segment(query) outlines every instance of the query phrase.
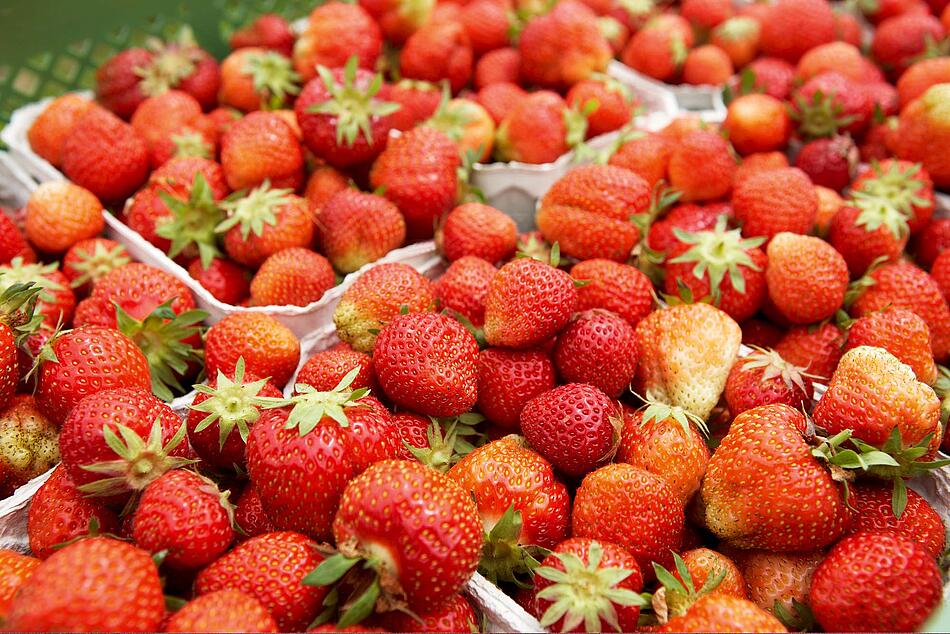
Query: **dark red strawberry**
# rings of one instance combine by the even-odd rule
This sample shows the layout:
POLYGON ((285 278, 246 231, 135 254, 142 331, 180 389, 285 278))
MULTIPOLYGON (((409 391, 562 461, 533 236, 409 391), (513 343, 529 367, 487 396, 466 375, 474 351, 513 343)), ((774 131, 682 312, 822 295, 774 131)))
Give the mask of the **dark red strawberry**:
POLYGON ((578 314, 575 319, 558 337, 554 353, 554 360, 560 377, 563 382, 588 384, 599 389, 612 398, 619 398, 628 387, 634 377, 639 356, 637 338, 633 327, 621 317, 607 311, 595 309, 578 314))

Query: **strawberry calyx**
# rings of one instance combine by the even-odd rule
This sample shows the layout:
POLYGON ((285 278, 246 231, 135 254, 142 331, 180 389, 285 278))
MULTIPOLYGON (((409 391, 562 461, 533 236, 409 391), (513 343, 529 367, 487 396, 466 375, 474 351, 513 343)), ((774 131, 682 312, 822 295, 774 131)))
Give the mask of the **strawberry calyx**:
POLYGON ((190 27, 185 26, 181 31, 176 41, 165 43, 157 38, 150 38, 146 43, 146 47, 155 55, 147 66, 134 68, 134 73, 141 78, 139 84, 142 93, 149 97, 158 96, 177 86, 180 82, 194 73, 199 59, 199 50, 190 27))
POLYGON ((353 55, 345 64, 343 74, 343 84, 338 84, 330 69, 322 65, 317 65, 317 71, 331 97, 326 101, 310 106, 307 111, 311 113, 322 114, 336 118, 336 143, 352 147, 361 134, 368 144, 373 142, 373 136, 370 120, 375 117, 381 118, 391 115, 401 108, 400 104, 381 100, 376 98, 382 87, 382 74, 375 74, 366 90, 356 87, 358 58, 353 55))
POLYGON ((245 362, 242 355, 236 362, 233 381, 219 369, 215 387, 203 384, 195 385, 194 390, 209 397, 189 407, 193 410, 208 414, 196 425, 194 432, 201 432, 217 421, 219 429, 219 449, 223 448, 232 431, 236 428, 243 442, 247 443, 250 427, 260 418, 260 408, 268 404, 266 398, 257 396, 267 384, 269 377, 245 384, 245 362))
POLYGON ((648 392, 646 398, 640 397, 646 404, 643 409, 641 425, 645 425, 652 421, 660 422, 671 419, 678 423, 685 433, 689 433, 691 424, 695 426, 705 438, 709 436, 709 430, 705 421, 697 415, 679 406, 670 405, 657 400, 648 392))
POLYGON ((477 431, 475 426, 485 420, 484 416, 473 412, 468 412, 456 417, 444 418, 430 417, 431 422, 427 430, 428 447, 420 448, 404 443, 409 452, 421 463, 437 471, 444 473, 466 455, 472 452, 476 445, 466 437, 473 437, 473 441, 477 442, 485 436, 477 431))
POLYGON ((932 205, 934 201, 923 198, 921 194, 926 188, 925 183, 917 177, 923 167, 919 162, 903 169, 900 163, 891 162, 885 171, 878 161, 872 161, 871 168, 875 177, 863 180, 860 184, 860 189, 855 190, 851 193, 854 198, 869 196, 889 201, 894 207, 908 218, 914 217, 914 207, 926 207, 932 205))
POLYGON ((679 228, 673 228, 674 235, 682 242, 693 246, 677 257, 672 259, 670 263, 696 263, 691 274, 700 281, 707 273, 709 277, 710 293, 715 301, 721 296, 721 284, 727 273, 734 291, 744 294, 746 289, 745 280, 740 269, 745 268, 755 271, 762 270, 752 260, 747 251, 757 247, 764 243, 765 237, 743 238, 740 229, 727 230, 727 219, 724 215, 718 217, 715 228, 707 231, 687 232, 679 228))
POLYGON ((563 114, 563 120, 566 128, 565 143, 569 148, 574 149, 582 146, 586 138, 588 126, 588 118, 598 107, 597 101, 593 99, 589 99, 583 103, 564 109, 563 114))
POLYGON ((186 131, 182 133, 171 135, 170 139, 175 148, 173 155, 175 158, 192 157, 211 159, 213 148, 205 136, 198 132, 194 131, 186 131))
POLYGON ((752 345, 755 352, 742 359, 744 369, 762 369, 762 382, 768 381, 775 378, 780 378, 787 388, 791 390, 797 389, 807 393, 805 379, 819 380, 823 377, 807 373, 806 369, 785 360, 777 351, 752 345))
POLYGON ((276 226, 278 222, 277 213, 280 208, 291 203, 292 189, 272 189, 269 180, 265 180, 261 185, 253 189, 245 195, 227 199, 221 204, 221 208, 227 213, 227 217, 215 226, 214 231, 218 233, 224 233, 239 225, 242 239, 246 240, 252 231, 258 237, 262 235, 265 225, 276 226))
POLYGON ((176 393, 180 394, 185 391, 178 378, 186 374, 191 363, 203 361, 203 353, 189 343, 188 339, 197 340, 201 333, 200 323, 208 316, 208 312, 197 309, 176 314, 171 307, 174 298, 161 304, 141 321, 130 315, 115 302, 117 329, 130 338, 140 349, 148 361, 153 393, 162 400, 171 401, 176 393))
POLYGON ((38 290, 35 300, 45 302, 55 302, 55 298, 48 292, 63 290, 63 286, 48 277, 48 275, 58 270, 59 265, 55 262, 49 264, 35 263, 25 263, 21 257, 17 256, 10 261, 9 265, 0 266, 0 290, 4 291, 17 284, 27 284, 32 283, 38 290))
POLYGON ((159 195, 172 213, 172 217, 166 222, 156 228, 156 234, 171 241, 168 255, 173 258, 186 251, 196 250, 204 268, 208 268, 215 256, 220 255, 220 251, 217 246, 215 228, 220 222, 222 214, 221 209, 213 197, 212 191, 203 174, 197 172, 187 201, 181 200, 164 191, 160 191, 159 195))
POLYGON ((686 44, 685 40, 681 33, 677 32, 671 34, 670 38, 669 47, 670 58, 675 68, 679 69, 684 65, 688 55, 689 48, 686 44))
POLYGON ((651 604, 660 623, 664 623, 673 617, 682 616, 701 598, 707 595, 717 588, 726 576, 727 571, 724 567, 708 575, 702 587, 696 588, 692 575, 681 556, 677 553, 673 553, 676 572, 676 576, 656 561, 652 564, 661 588, 653 594, 651 604))
POLYGON ((540 566, 543 559, 550 554, 549 550, 537 545, 525 545, 520 543, 522 528, 522 513, 511 504, 490 530, 485 535, 478 567, 479 572, 496 585, 500 582, 510 582, 521 588, 532 588, 532 573, 540 566))
POLYGON ((733 16, 725 21, 715 29, 716 35, 727 41, 742 41, 754 36, 760 29, 759 23, 755 19, 748 16, 733 16))
POLYGON ((80 466, 84 470, 108 477, 80 486, 78 490, 91 497, 109 497, 129 492, 138 493, 167 471, 196 463, 196 460, 169 455, 184 441, 186 434, 186 426, 184 421, 172 438, 166 444, 162 444, 162 424, 160 418, 156 418, 150 430, 148 439, 144 440, 133 430, 123 424, 103 425, 102 429, 104 441, 119 459, 80 466))
POLYGON ((862 191, 854 191, 851 197, 850 204, 856 207, 860 212, 856 220, 857 225, 864 228, 868 233, 874 232, 882 226, 889 231, 896 240, 904 240, 909 234, 908 214, 904 212, 893 202, 887 198, 866 193, 862 191))
POLYGON ((294 70, 290 59, 274 51, 250 52, 245 57, 242 71, 251 77, 255 92, 261 96, 264 107, 270 110, 280 109, 286 104, 288 95, 297 95, 300 90, 299 83, 301 78, 294 70))
POLYGON ((519 257, 528 257, 543 262, 548 262, 551 257, 551 247, 545 240, 535 233, 519 236, 516 250, 519 257))
POLYGON ((35 313, 35 305, 43 288, 31 280, 20 282, 7 280, 4 272, 0 269, 0 323, 5 324, 13 331, 15 344, 19 346, 32 334, 39 328, 43 320, 43 315, 35 313))
POLYGON ((842 106, 834 93, 828 94, 818 89, 809 100, 799 95, 794 98, 795 107, 791 111, 791 116, 798 124, 798 132, 807 139, 811 139, 835 136, 838 131, 847 127, 858 118, 854 115, 845 115, 842 106))
POLYGON ((583 623, 587 632, 601 631, 604 622, 617 631, 621 631, 615 606, 633 606, 646 607, 649 603, 643 596, 631 590, 618 587, 620 583, 629 577, 633 571, 618 567, 599 567, 604 554, 603 547, 594 541, 589 547, 587 565, 574 553, 554 553, 563 566, 564 571, 547 565, 535 568, 535 574, 553 583, 536 593, 537 598, 553 602, 540 617, 540 624, 546 628, 564 618, 563 631, 573 631, 583 623))
POLYGON ((79 259, 70 266, 80 274, 70 282, 73 288, 78 288, 89 282, 94 283, 112 271, 132 261, 123 245, 117 245, 109 249, 101 242, 97 241, 91 253, 85 249, 77 249, 75 253, 79 259))
POLYGON ((452 141, 457 142, 462 138, 466 126, 473 121, 464 104, 459 105, 452 103, 451 91, 447 83, 443 82, 441 95, 439 104, 431 117, 421 124, 436 129, 447 135, 452 141))
POLYGON ((365 406, 359 401, 370 393, 370 388, 348 389, 361 370, 361 366, 356 366, 342 378, 338 384, 330 391, 319 391, 309 384, 299 383, 295 385, 295 395, 289 398, 279 398, 259 397, 265 402, 264 409, 291 407, 285 429, 297 429, 300 437, 305 436, 315 429, 324 417, 328 417, 344 428, 349 426, 346 409, 365 406))
POLYGON ((871 275, 884 264, 888 262, 888 258, 885 254, 874 259, 862 277, 850 282, 846 290, 843 305, 845 309, 850 309, 856 300, 862 296, 865 291, 875 285, 876 281, 871 275))
POLYGON ((243 529, 236 523, 235 516, 235 506, 230 499, 231 491, 226 489, 222 490, 213 480, 199 473, 192 471, 202 482, 199 491, 216 499, 228 517, 229 525, 236 531, 243 533, 243 529))

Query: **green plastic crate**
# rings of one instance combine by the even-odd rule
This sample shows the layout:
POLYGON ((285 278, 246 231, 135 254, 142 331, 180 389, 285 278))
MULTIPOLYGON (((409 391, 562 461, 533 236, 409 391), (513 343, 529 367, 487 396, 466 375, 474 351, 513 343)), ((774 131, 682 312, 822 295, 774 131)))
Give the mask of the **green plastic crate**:
POLYGON ((229 34, 264 12, 275 12, 292 19, 307 15, 319 0, 54 0, 1 0, 0 5, 0 125, 8 122, 12 112, 20 106, 44 97, 59 95, 67 91, 92 88, 97 67, 118 51, 131 46, 140 45, 149 35, 165 38, 176 35, 183 26, 190 25, 199 44, 219 59, 227 54, 229 34))

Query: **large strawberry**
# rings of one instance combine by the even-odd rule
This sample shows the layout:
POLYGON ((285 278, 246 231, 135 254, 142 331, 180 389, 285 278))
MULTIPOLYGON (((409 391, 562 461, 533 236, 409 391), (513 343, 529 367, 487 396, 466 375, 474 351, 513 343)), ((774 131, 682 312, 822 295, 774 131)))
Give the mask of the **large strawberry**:
POLYGON ((783 231, 804 234, 808 234, 813 227, 818 208, 818 201, 814 186, 803 172, 794 167, 758 172, 737 182, 732 197, 733 210, 736 218, 742 225, 744 235, 770 238, 783 231))
POLYGON ((781 0, 764 13, 761 31, 761 45, 763 52, 767 55, 781 58, 793 63, 797 62, 805 52, 814 47, 835 40, 835 25, 834 16, 829 5, 822 0, 781 0))
POLYGON ((207 375, 216 377, 219 370, 228 373, 233 372, 242 357, 248 372, 254 376, 268 379, 274 386, 281 388, 286 384, 298 365, 300 354, 300 342, 291 330, 268 314, 257 312, 233 313, 215 324, 207 331, 205 339, 205 358, 207 375))
POLYGON ((193 599, 172 615, 165 624, 163 632, 212 632, 229 631, 278 632, 278 627, 273 617, 260 601, 241 591, 228 589, 208 593, 193 599))
POLYGON ((242 197, 230 199, 220 205, 227 213, 227 217, 215 227, 215 231, 224 234, 224 246, 229 256, 238 263, 251 268, 258 268, 267 258, 283 249, 295 247, 309 247, 313 239, 314 227, 309 208, 304 199, 293 194, 291 189, 281 189, 271 188, 269 182, 265 182, 242 197))
POLYGON ((302 184, 304 156, 300 141, 290 124, 276 113, 256 111, 231 124, 223 135, 221 142, 221 162, 230 188, 235 189, 255 187, 267 180, 273 187, 295 189, 302 184))
POLYGON ((558 337, 554 353, 554 360, 562 381, 566 383, 585 383, 602 390, 609 398, 619 398, 634 378, 639 355, 637 339, 634 328, 622 318, 607 311, 593 310, 578 314, 575 319, 558 337))
POLYGON ((641 354, 634 385, 639 393, 669 405, 678 406, 702 419, 706 419, 718 401, 726 382, 728 374, 737 356, 742 333, 736 322, 723 312, 706 303, 673 306, 652 313, 639 323, 636 330, 641 354))
POLYGON ((519 40, 519 50, 521 54, 521 74, 528 81, 548 88, 563 89, 589 78, 593 73, 604 71, 612 56, 610 44, 597 26, 596 15, 582 2, 570 1, 557 4, 551 12, 529 21, 521 33, 519 40))
POLYGON ((324 589, 305 586, 300 582, 305 575, 323 560, 314 542, 299 533, 287 532, 271 532, 247 540, 201 571, 195 581, 195 594, 199 597, 223 590, 237 590, 257 599, 271 614, 282 632, 303 630, 320 611, 321 604, 326 594, 324 589))
POLYGON ((518 430, 521 411, 529 401, 540 394, 555 388, 555 368, 548 354, 541 350, 513 350, 502 348, 489 348, 479 352, 478 410, 493 423, 504 429, 518 430))
POLYGON ((794 108, 791 115, 797 124, 798 133, 805 138, 814 138, 832 136, 838 133, 862 134, 870 123, 874 107, 869 94, 860 83, 835 70, 829 70, 821 73, 805 82, 795 93, 793 98, 794 108))
POLYGON ((27 138, 33 151, 55 167, 61 167, 62 151, 62 146, 71 128, 94 104, 91 100, 74 93, 67 93, 52 100, 42 111, 27 131, 27 138))
POLYGON ((795 324, 812 324, 831 317, 843 304, 849 279, 846 259, 834 248, 819 238, 783 232, 774 236, 767 248, 768 264, 765 275, 771 302, 784 318, 795 324))
POLYGON ((346 274, 357 270, 366 264, 377 260, 403 244, 406 234, 405 220, 396 205, 381 196, 347 188, 332 196, 321 208, 317 217, 321 232, 320 241, 323 253, 338 272, 346 274))
MULTIPOLYGON (((386 612, 378 616, 374 621, 380 623, 389 631, 440 632, 455 631, 468 632, 477 630, 477 616, 468 599, 460 593, 448 600, 415 614, 411 614, 397 610, 386 612)), ((323 631, 355 631, 363 626, 356 625, 338 629, 332 626, 321 626, 331 628, 323 631)))
POLYGON ((374 189, 384 188, 383 195, 396 204, 405 218, 408 239, 414 240, 429 238, 434 234, 435 223, 454 206, 458 195, 458 178, 457 171, 461 164, 457 146, 443 133, 430 127, 422 126, 408 131, 391 141, 374 163, 370 173, 370 183, 374 189))
POLYGON ((584 284, 577 289, 577 311, 601 309, 610 311, 625 319, 631 326, 635 326, 652 310, 653 304, 652 294, 653 288, 649 278, 636 267, 603 259, 593 259, 580 262, 571 268, 570 273, 573 278, 584 284))
POLYGON ((855 510, 854 519, 848 531, 852 533, 867 530, 891 530, 923 546, 932 557, 939 558, 945 547, 946 539, 943 524, 940 516, 927 500, 914 490, 908 489, 905 509, 899 517, 895 517, 893 510, 893 493, 892 488, 879 483, 858 483, 850 487, 851 496, 848 500, 855 510))
POLYGON ((295 379, 295 386, 301 384, 309 385, 319 391, 331 391, 339 382, 356 368, 357 373, 351 384, 352 389, 366 388, 376 390, 378 385, 372 363, 372 357, 365 353, 354 350, 344 345, 340 345, 329 349, 318 352, 309 358, 300 369, 295 379))
POLYGON ((514 254, 517 242, 517 227, 513 219, 503 212, 493 207, 478 203, 465 203, 455 208, 447 214, 444 221, 436 234, 436 239, 446 259, 451 262, 465 256, 477 256, 493 264, 508 259, 514 254))
POLYGON ((656 630, 662 632, 698 632, 721 631, 732 628, 745 632, 780 632, 787 631, 778 619, 749 601, 735 596, 720 594, 702 596, 683 614, 671 619, 656 630))
POLYGON ((333 69, 342 67, 351 59, 356 58, 360 68, 372 70, 382 50, 382 39, 379 27, 370 14, 362 6, 341 2, 328 2, 313 9, 308 17, 306 27, 293 46, 294 68, 306 82, 318 76, 318 65, 333 69))
POLYGON ((433 82, 447 82, 451 90, 457 93, 469 83, 473 68, 473 53, 470 39, 465 28, 460 22, 453 20, 434 20, 425 24, 408 38, 400 54, 400 71, 402 76, 412 79, 433 82))
POLYGON ((474 337, 456 320, 442 314, 430 313, 412 313, 396 316, 380 331, 374 347, 373 364, 376 375, 385 394, 398 405, 414 412, 432 416, 455 416, 468 411, 477 401, 478 367, 478 345, 474 337))
POLYGON ((329 559, 305 579, 305 583, 324 585, 336 582, 350 570, 357 581, 363 577, 352 598, 340 602, 344 609, 338 625, 342 627, 363 620, 375 607, 402 607, 417 611, 451 598, 468 580, 476 569, 482 538, 482 528, 475 504, 466 492, 450 478, 416 462, 397 460, 385 460, 372 465, 346 487, 333 523, 333 535, 340 552, 329 559), (427 493, 424 500, 418 492, 424 489, 427 493))
POLYGON ((785 405, 778 404, 759 407, 742 413, 733 420, 728 433, 711 457, 701 491, 705 509, 705 521, 710 530, 720 538, 740 548, 762 548, 778 551, 797 551, 818 549, 834 542, 844 531, 849 518, 843 497, 831 475, 814 456, 804 438, 806 423, 803 414, 785 405))
POLYGON ((668 173, 671 186, 681 194, 683 202, 712 201, 725 197, 732 190, 736 169, 736 165, 732 150, 728 142, 719 135, 710 131, 700 129, 686 132, 673 146, 668 166, 668 173))
POLYGON ((292 69, 291 59, 283 55, 257 47, 248 47, 233 52, 224 59, 221 66, 222 83, 218 99, 222 106, 231 106, 245 112, 266 108, 282 108, 301 88, 297 85, 301 77, 292 69))
POLYGON ((165 614, 163 592, 157 568, 148 553, 116 539, 98 537, 79 541, 58 551, 37 568, 21 588, 11 607, 6 623, 10 628, 28 631, 157 631, 165 614))

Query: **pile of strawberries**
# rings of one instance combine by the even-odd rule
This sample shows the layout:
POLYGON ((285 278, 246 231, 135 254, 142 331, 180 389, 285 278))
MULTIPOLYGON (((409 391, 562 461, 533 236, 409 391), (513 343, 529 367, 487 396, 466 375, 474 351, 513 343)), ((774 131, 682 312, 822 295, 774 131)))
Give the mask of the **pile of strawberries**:
POLYGON ((69 179, 41 184, 21 209, 0 216, 0 496, 49 471, 28 505, 29 555, 0 549, 0 616, 6 629, 36 631, 472 631, 486 626, 463 592, 477 571, 552 631, 900 631, 920 629, 941 602, 946 538, 943 516, 908 484, 946 466, 950 443, 950 220, 939 189, 950 189, 950 58, 941 55, 944 29, 923 3, 889 1, 862 7, 877 26, 867 57, 848 26, 823 0, 783 0, 736 10, 716 0, 688 0, 675 10, 630 7, 473 0, 465 4, 370 0, 318 6, 299 35, 279 16, 265 15, 232 37, 233 52, 220 64, 188 38, 124 51, 99 69, 96 102, 71 94, 52 101, 29 130, 31 147, 69 179), (752 22, 759 38, 729 88, 727 114, 720 124, 685 115, 654 131, 637 130, 633 97, 600 73, 613 55, 664 53, 652 38, 667 28, 712 41, 752 22), (617 133, 608 148, 588 152, 537 201, 535 231, 524 233, 466 183, 473 163, 497 157, 545 163, 607 131, 617 133), (105 237, 104 205, 229 305, 311 305, 348 274, 330 322, 302 339, 267 311, 236 311, 210 326, 186 284, 169 271, 133 261, 123 245, 105 237), (429 239, 443 261, 435 271, 377 259, 405 244, 429 239))

